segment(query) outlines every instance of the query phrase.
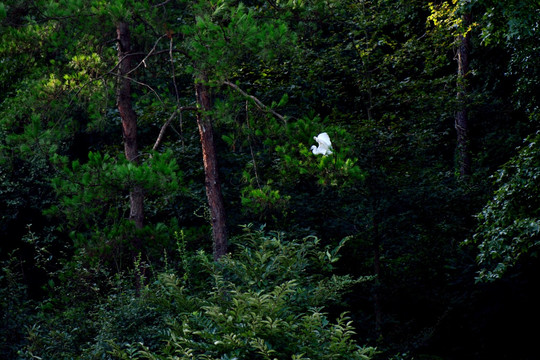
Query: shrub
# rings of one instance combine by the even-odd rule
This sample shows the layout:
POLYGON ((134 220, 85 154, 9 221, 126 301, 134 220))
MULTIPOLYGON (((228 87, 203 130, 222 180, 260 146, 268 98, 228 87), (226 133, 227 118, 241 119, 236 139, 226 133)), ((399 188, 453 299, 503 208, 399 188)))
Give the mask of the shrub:
POLYGON ((20 270, 21 265, 20 260, 16 257, 15 252, 11 252, 6 260, 0 262, 0 358, 5 359, 15 358, 18 348, 22 346, 25 342, 24 329, 33 321, 33 315, 31 310, 33 306, 33 302, 28 298, 26 285, 23 282, 23 277, 20 270))
POLYGON ((335 249, 321 249, 319 240, 312 236, 299 240, 288 240, 281 234, 268 234, 245 227, 245 233, 233 240, 234 254, 226 256, 216 263, 206 254, 201 252, 195 257, 202 263, 210 282, 211 289, 191 289, 175 274, 162 274, 157 285, 156 294, 168 294, 170 303, 183 304, 176 315, 170 319, 166 345, 157 352, 143 344, 138 351, 133 351, 135 344, 115 343, 113 354, 119 358, 161 359, 370 359, 374 353, 374 348, 358 346, 353 338, 354 332, 351 320, 344 313, 333 321, 323 311, 323 306, 336 302, 348 287, 366 279, 353 279, 348 276, 331 275, 332 265, 339 258, 337 253, 343 242, 335 249))

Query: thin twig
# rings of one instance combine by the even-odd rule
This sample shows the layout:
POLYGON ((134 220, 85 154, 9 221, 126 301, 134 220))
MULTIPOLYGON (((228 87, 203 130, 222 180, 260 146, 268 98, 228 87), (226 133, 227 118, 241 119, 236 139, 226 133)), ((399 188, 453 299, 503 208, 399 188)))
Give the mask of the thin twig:
MULTIPOLYGON (((179 115, 179 119, 180 131, 179 135, 181 140, 182 148, 182 152, 186 151, 185 150, 185 144, 183 132, 183 121, 182 112, 180 112, 179 115)), ((175 126, 172 126, 173 130, 178 133, 174 127, 175 126)))
POLYGON ((250 151, 253 163, 253 167, 256 180, 258 188, 261 189, 257 168, 257 164, 255 158, 253 149, 251 141, 251 129, 249 123, 249 109, 248 102, 246 99, 246 122, 248 129, 248 141, 250 149, 250 151))
POLYGON ((177 85, 175 77, 175 69, 173 55, 173 37, 170 37, 170 44, 169 53, 171 65, 171 74, 174 87, 175 91, 176 98, 177 104, 179 101, 179 94, 177 85))

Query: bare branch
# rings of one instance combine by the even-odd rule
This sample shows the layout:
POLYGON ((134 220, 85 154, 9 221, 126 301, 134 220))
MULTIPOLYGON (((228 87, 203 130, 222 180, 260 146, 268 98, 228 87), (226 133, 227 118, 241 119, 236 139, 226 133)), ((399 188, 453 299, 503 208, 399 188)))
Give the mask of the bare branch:
POLYGON ((176 81, 175 68, 173 56, 173 37, 170 37, 170 44, 169 53, 171 65, 171 73, 172 81, 174 86, 176 98, 177 104, 179 100, 179 94, 177 85, 176 81))
POLYGON ((118 77, 127 79, 137 84, 148 88, 158 99, 161 103, 163 105, 165 104, 159 95, 151 86, 147 84, 136 80, 130 77, 121 75, 119 74, 113 74, 118 77))
POLYGON ((264 104, 258 99, 254 96, 247 93, 241 89, 235 84, 228 81, 224 81, 223 84, 231 87, 237 91, 244 96, 253 100, 256 105, 260 110, 264 111, 269 112, 281 120, 287 125, 287 121, 285 117, 264 104))
MULTIPOLYGON (((154 51, 155 46, 149 53, 141 52, 134 52, 127 54, 124 55, 115 65, 108 73, 113 73, 127 57, 136 56, 140 56, 145 55, 145 58, 138 64, 136 68, 140 67, 140 64, 144 62, 147 58, 153 55, 169 54, 172 52, 176 53, 180 53, 185 56, 189 58, 191 58, 189 54, 185 51, 180 49, 167 49, 156 51, 154 51)), ((162 35, 157 41, 158 41, 166 35, 162 35)))
POLYGON ((152 55, 153 55, 154 52, 159 42, 162 38, 168 36, 165 34, 159 37, 150 51, 133 69, 129 71, 126 75, 128 75, 132 72, 138 69, 141 65, 141 64, 145 64, 145 65, 146 67, 146 63, 145 63, 146 59, 152 55))
POLYGON ((163 2, 152 6, 156 7, 163 6, 170 2, 172 0, 167 0, 163 2))
POLYGON ((165 123, 160 130, 159 134, 154 145, 152 149, 154 151, 158 148, 162 141, 166 130, 167 128, 178 113, 181 113, 182 111, 189 110, 197 110, 197 107, 193 107, 187 106, 185 107, 180 107, 176 108, 169 118, 165 123))

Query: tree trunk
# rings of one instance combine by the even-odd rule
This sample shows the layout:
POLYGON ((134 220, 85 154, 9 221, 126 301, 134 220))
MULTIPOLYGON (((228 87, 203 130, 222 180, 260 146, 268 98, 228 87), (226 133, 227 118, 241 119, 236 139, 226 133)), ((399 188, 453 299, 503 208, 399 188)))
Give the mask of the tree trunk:
POLYGON ((202 149, 206 191, 210 210, 213 240, 213 249, 214 259, 217 260, 227 252, 227 237, 226 222, 224 202, 221 190, 221 184, 219 179, 217 159, 214 139, 212 122, 209 113, 212 107, 212 101, 209 89, 206 84, 206 77, 200 76, 195 86, 197 103, 199 107, 199 111, 197 115, 197 121, 202 149))
MULTIPOLYGON (((460 35, 457 53, 458 70, 457 85, 457 90, 458 110, 455 119, 455 125, 457 133, 457 152, 460 175, 462 177, 466 177, 472 174, 471 166, 472 160, 470 145, 469 130, 469 123, 467 105, 467 81, 469 70, 469 58, 471 45, 470 42, 470 30, 464 35, 460 35)), ((471 14, 465 14, 463 17, 465 28, 471 24, 471 14)))
MULTIPOLYGON (((129 26, 124 22, 118 22, 117 27, 118 53, 119 63, 119 85, 117 93, 117 106, 121 117, 123 134, 124 148, 126 158, 131 162, 138 164, 137 129, 137 116, 132 106, 131 95, 131 81, 128 76, 132 68, 131 56, 127 56, 131 50, 129 26)), ((130 192, 130 214, 129 219, 134 221, 136 228, 142 228, 144 219, 143 205, 144 199, 144 193, 141 186, 135 185, 130 192)), ((138 244, 134 244, 138 247, 138 244)))

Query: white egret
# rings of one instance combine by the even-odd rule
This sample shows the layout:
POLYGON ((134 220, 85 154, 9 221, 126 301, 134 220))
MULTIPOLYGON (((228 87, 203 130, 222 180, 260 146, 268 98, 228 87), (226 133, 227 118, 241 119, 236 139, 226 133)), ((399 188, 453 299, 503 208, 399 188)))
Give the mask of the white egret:
POLYGON ((318 135, 313 137, 316 142, 318 143, 318 147, 317 148, 314 144, 311 148, 313 154, 317 155, 321 154, 326 156, 333 153, 330 149, 332 145, 329 137, 327 133, 323 132, 318 135))

